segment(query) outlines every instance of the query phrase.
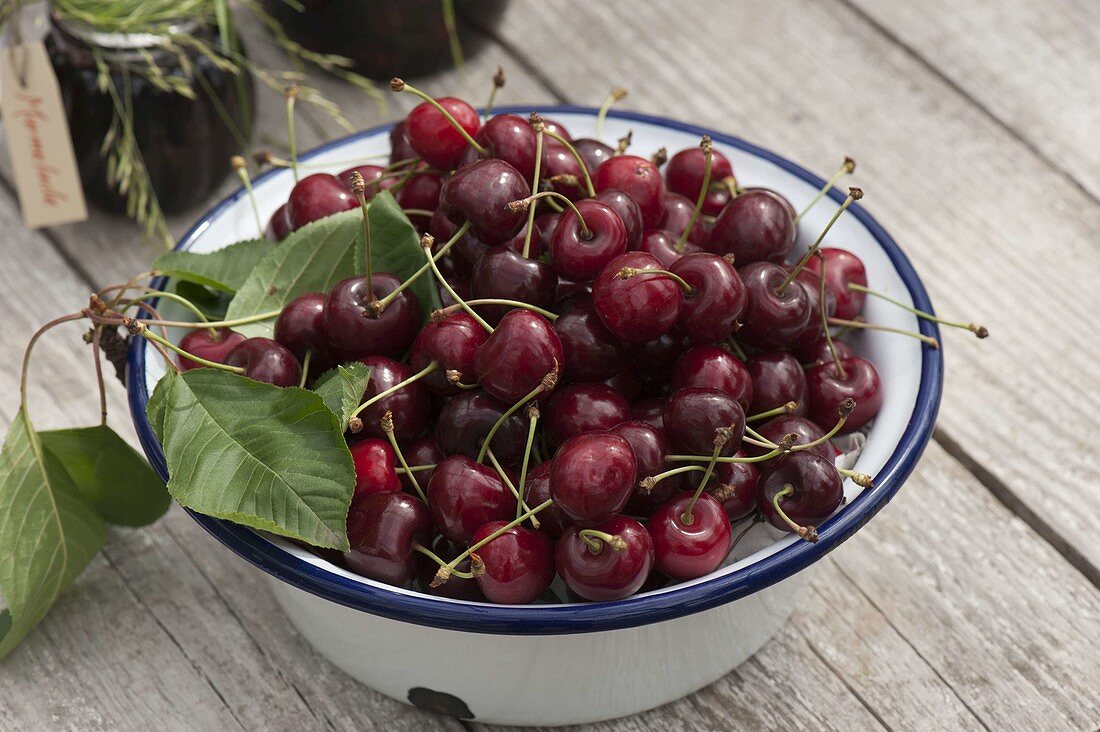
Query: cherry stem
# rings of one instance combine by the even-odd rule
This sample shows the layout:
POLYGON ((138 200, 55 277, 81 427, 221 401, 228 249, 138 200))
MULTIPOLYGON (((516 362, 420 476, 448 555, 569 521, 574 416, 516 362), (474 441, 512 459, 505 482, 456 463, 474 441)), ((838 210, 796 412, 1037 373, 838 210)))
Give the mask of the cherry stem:
MULTIPOLYGON (((536 134, 536 151, 535 164, 531 188, 532 197, 539 192, 539 183, 541 176, 541 166, 542 162, 545 127, 541 117, 533 111, 530 115, 530 123, 536 134)), ((537 206, 528 206, 525 235, 521 255, 524 259, 529 258, 530 246, 534 230, 534 222, 537 206)))
POLYGON ((495 98, 499 90, 505 86, 506 81, 503 67, 498 66, 497 70, 492 79, 492 85, 487 102, 484 109, 483 117, 483 121, 487 121, 491 117, 494 104, 495 98))
POLYGON ((308 350, 305 355, 302 366, 302 373, 298 387, 304 389, 308 379, 313 352, 312 350, 308 350))
POLYGON ((232 366, 211 361, 188 352, 147 328, 145 323, 132 318, 123 318, 131 322, 126 326, 132 335, 139 335, 172 351, 190 360, 203 366, 241 375, 245 374, 245 368, 232 366))
POLYGON ((299 180, 298 160, 295 127, 295 105, 298 94, 298 88, 296 84, 291 84, 285 88, 286 112, 286 121, 288 133, 288 145, 290 156, 290 165, 294 178, 296 184, 299 180))
MULTIPOLYGON (((446 562, 436 554, 416 541, 411 544, 411 549, 429 558, 441 567, 447 566, 446 562)), ((464 572, 451 568, 447 574, 459 577, 463 579, 474 579, 473 573, 464 572)))
POLYGON ((838 471, 841 475, 850 479, 858 485, 865 488, 874 488, 874 483, 873 478, 869 474, 855 471, 843 468, 838 468, 838 471))
MULTIPOLYGON (((524 457, 522 462, 519 483, 519 495, 526 498, 526 483, 529 461, 534 445, 534 439, 540 414, 537 403, 529 403, 527 409, 527 414, 529 421, 528 432, 525 445, 524 457)), ((517 509, 516 516, 521 515, 523 503, 517 503, 517 509)))
POLYGON ((450 562, 442 566, 430 584, 431 588, 437 587, 447 581, 449 575, 455 574, 454 568, 463 560, 490 542, 519 525, 524 521, 534 516, 554 503, 553 499, 548 499, 542 503, 501 527, 476 543, 472 545, 450 562))
MULTIPOLYGON (((515 486, 498 460, 490 448, 487 452, 488 459, 506 486, 517 500, 517 517, 530 510, 530 506, 525 501, 520 492, 515 486)), ((537 529, 541 526, 536 517, 531 516, 531 524, 533 528, 537 529)))
POLYGON ((259 239, 264 238, 264 227, 260 216, 257 202, 253 190, 250 176, 247 169, 247 164, 244 158, 239 155, 233 155, 230 160, 231 166, 235 171, 238 177, 246 191, 254 217, 257 228, 259 239))
POLYGON ((97 325, 93 328, 91 341, 93 357, 93 361, 96 377, 100 408, 101 426, 107 426, 107 403, 106 388, 103 373, 101 359, 101 349, 100 344, 103 325, 97 325))
POLYGON ((774 417, 793 413, 798 407, 798 401, 790 401, 780 406, 760 413, 746 417, 746 422, 756 422, 774 417))
POLYGON ((788 275, 774 291, 781 296, 818 249, 826 236, 834 224, 847 208, 855 201, 863 198, 863 192, 861 188, 853 187, 849 189, 849 193, 842 205, 836 210, 822 231, 788 275))
POLYGON ((421 238, 421 246, 428 261, 428 265, 431 269, 436 279, 452 299, 489 333, 493 332, 494 328, 479 315, 453 289, 439 270, 435 260, 432 255, 431 248, 434 241, 430 234, 424 234, 421 238))
POLYGON ((544 191, 522 199, 510 202, 507 206, 512 211, 529 210, 537 200, 545 198, 553 200, 560 200, 564 203, 571 209, 578 219, 582 230, 581 235, 583 239, 590 240, 593 236, 578 208, 570 199, 562 194, 555 191, 544 191))
POLYGON ((980 338, 986 338, 989 334, 985 327, 974 323, 965 323, 958 321, 952 321, 944 319, 906 304, 885 294, 855 283, 848 283, 848 289, 873 296, 891 303, 911 313, 920 318, 948 326, 970 331, 980 338))
POLYGON ((425 494, 418 481, 413 470, 411 470, 406 460, 395 436, 394 431, 394 427, 393 414, 391 410, 387 410, 380 421, 380 426, 382 430, 386 435, 389 442, 396 455, 405 475, 408 477, 420 499, 427 505, 428 501, 425 494))
POLYGON ((893 333, 903 335, 914 338, 927 344, 933 348, 938 349, 940 344, 936 338, 920 333, 861 321, 841 319, 840 318, 830 317, 827 322, 832 325, 855 329, 870 330, 893 333))
POLYGON ((849 397, 843 400, 838 407, 838 420, 830 430, 820 437, 809 442, 792 446, 789 451, 805 451, 826 443, 840 431, 855 408, 856 404, 855 400, 849 397))
POLYGON ((846 157, 840 169, 833 175, 794 219, 796 224, 827 194, 844 175, 851 174, 856 168, 856 161, 850 157, 846 157))
MULTIPOLYGON (((127 299, 126 303, 122 307, 123 311, 131 305, 136 305, 140 302, 145 300, 162 298, 176 302, 185 307, 198 318, 203 327, 208 327, 209 321, 208 317, 196 306, 189 300, 181 296, 176 293, 156 290, 149 288, 148 291, 127 299)), ((212 332, 215 329, 211 327, 212 332)))
POLYGON ((395 76, 390 83, 391 90, 398 92, 407 91, 427 102, 437 110, 467 142, 471 146, 483 157, 488 157, 490 152, 487 148, 476 141, 439 102, 426 93, 406 83, 395 76))
POLYGON ((695 288, 688 283, 680 276, 668 270, 663 269, 649 268, 624 267, 616 273, 616 277, 622 279, 628 279, 636 276, 649 274, 654 275, 659 275, 668 277, 680 285, 686 295, 690 296, 695 293, 695 288))
POLYGON ((818 250, 817 254, 820 266, 819 277, 819 300, 823 331, 830 354, 838 374, 841 379, 847 380, 848 376, 835 346, 829 325, 826 298, 826 280, 827 262, 825 257, 818 250))
MULTIPOLYGON (((382 298, 376 301, 369 307, 378 314, 384 311, 385 307, 392 303, 399 295, 420 277, 432 269, 431 264, 425 263, 415 272, 407 278, 396 288, 382 298)), ((454 233, 450 239, 431 256, 432 261, 437 262, 455 245, 470 228, 470 222, 466 221, 454 233)))
MULTIPOLYGON (((498 305, 524 309, 537 313, 551 321, 556 320, 560 315, 542 308, 525 302, 507 299, 493 298, 481 298, 466 301, 466 305, 473 307, 475 306, 498 305)), ((449 314, 462 309, 461 305, 457 303, 456 304, 444 307, 437 312, 445 314, 449 314)))
POLYGON ((604 123, 608 112, 614 103, 626 97, 628 92, 623 88, 614 88, 608 95, 599 108, 595 124, 595 136, 597 140, 602 139, 603 135, 604 123))
POLYGON ((691 526, 694 522, 693 510, 696 503, 713 473, 716 464, 721 452, 733 435, 730 427, 723 427, 715 430, 714 445, 713 451, 703 476, 685 512, 680 516, 680 520, 687 526, 691 526))
POLYGON ((408 208, 403 208, 402 211, 407 217, 415 216, 424 217, 430 217, 434 215, 434 212, 426 209, 408 208))
POLYGON ((729 346, 737 357, 743 362, 747 362, 748 357, 742 346, 740 344, 732 335, 727 342, 729 346))
MULTIPOLYGON (((715 463, 754 463, 763 462, 783 454, 790 449, 781 445, 774 445, 770 452, 757 456, 750 457, 728 456, 720 456, 715 459, 715 463)), ((663 456, 666 462, 694 462, 709 461, 711 457, 699 455, 683 455, 675 454, 663 456)), ((703 466, 693 466, 697 469, 701 469, 703 466)))
POLYGON ((480 449, 476 462, 483 463, 492 439, 506 421, 510 417, 523 406, 543 392, 552 390, 556 384, 558 376, 558 368, 556 362, 554 369, 543 377, 539 384, 517 402, 509 407, 496 421, 488 433, 480 449))
POLYGON ((456 16, 454 6, 454 0, 442 0, 442 18, 448 39, 452 61, 456 69, 461 72, 465 72, 465 62, 460 39, 457 31, 456 16))
MULTIPOLYGON (((699 465, 690 465, 675 468, 644 478, 638 482, 638 487, 643 494, 648 494, 660 481, 673 476, 689 472, 698 471, 705 471, 706 467, 699 465)), ((671 457, 687 457, 694 458, 697 456, 665 456, 666 461, 671 457)), ((706 457, 699 457, 700 460, 710 460, 706 457)))
MULTIPOLYGON (((439 368, 439 363, 433 360, 426 366, 418 372, 410 376, 404 380, 382 391, 360 404, 349 419, 349 423, 367 408, 405 387, 419 380, 425 376, 435 371, 439 368)), ((352 429, 354 433, 360 431, 352 429)))
POLYGON ((589 551, 593 554, 599 554, 602 550, 605 544, 615 551, 622 551, 627 548, 627 544, 620 536, 607 533, 596 529, 586 528, 579 531, 578 536, 587 546, 589 551))
POLYGON ((351 190, 358 200, 362 214, 365 261, 365 276, 370 299, 374 302, 375 298, 373 287, 373 269, 371 239, 371 231, 369 217, 369 206, 365 196, 366 183, 363 177, 359 171, 353 171, 351 175, 351 190))
POLYGON ((632 143, 633 130, 629 130, 626 135, 618 139, 615 155, 621 155, 625 153, 632 143))
POLYGON ((709 191, 712 171, 713 148, 711 138, 705 134, 701 139, 700 147, 704 155, 704 178, 693 210, 686 227, 675 244, 675 248, 678 253, 683 253, 689 236, 700 214, 709 191))
POLYGON ((811 543, 815 543, 819 540, 815 527, 811 526, 802 526, 793 521, 783 510, 779 505, 779 501, 788 495, 794 493, 794 486, 790 484, 785 484, 783 488, 774 495, 772 499, 772 505, 776 512, 791 529, 792 531, 805 540, 811 543))
MULTIPOLYGON (((215 328, 231 328, 236 326, 259 322, 277 317, 283 311, 279 310, 275 310, 230 320, 207 322, 170 321, 158 319, 147 319, 142 321, 147 325, 165 327, 172 327, 188 329, 215 328)), ((119 322, 115 324, 125 325, 125 323, 119 322)))
POLYGON ((550 130, 546 130, 545 134, 560 143, 575 159, 581 171, 589 197, 595 197, 596 193, 588 168, 583 159, 572 143, 562 136, 550 130))
POLYGON ((777 447, 778 445, 767 438, 751 427, 747 425, 745 427, 745 433, 756 440, 758 445, 771 448, 777 447))
POLYGON ((411 466, 395 469, 395 472, 402 474, 411 474, 419 472, 424 472, 434 470, 437 466, 437 464, 429 464, 425 465, 421 465, 411 466))

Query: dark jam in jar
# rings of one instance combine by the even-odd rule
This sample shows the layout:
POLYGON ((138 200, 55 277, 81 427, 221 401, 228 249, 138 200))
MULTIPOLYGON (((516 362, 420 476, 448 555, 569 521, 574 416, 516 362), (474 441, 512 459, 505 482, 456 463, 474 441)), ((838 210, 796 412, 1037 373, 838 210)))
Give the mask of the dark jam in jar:
MULTIPOLYGON (((230 158, 250 136, 249 121, 255 93, 247 70, 237 74, 218 68, 211 60, 188 46, 186 57, 190 65, 190 86, 196 94, 193 99, 157 86, 144 74, 150 56, 164 75, 187 76, 177 52, 164 49, 165 36, 146 34, 106 34, 54 18, 46 43, 59 82, 83 185, 88 199, 104 209, 125 212, 127 199, 108 183, 109 156, 103 148, 105 137, 110 133, 116 109, 109 91, 99 88, 96 51, 105 64, 120 98, 131 102, 134 136, 161 208, 167 213, 183 211, 205 201, 231 171, 230 158)), ((197 37, 211 47, 218 47, 217 30, 193 24, 180 26, 172 32, 197 37)))
MULTIPOLYGON (((287 35, 307 48, 323 53, 340 55, 352 59, 358 72, 371 78, 386 81, 395 76, 411 79, 453 66, 449 38, 444 20, 443 0, 403 0, 399 2, 367 2, 363 0, 300 0, 301 10, 282 0, 267 0, 266 8, 282 25, 287 35)), ((499 24, 508 0, 453 0, 457 33, 464 56, 471 57, 483 46, 489 32, 499 24)))

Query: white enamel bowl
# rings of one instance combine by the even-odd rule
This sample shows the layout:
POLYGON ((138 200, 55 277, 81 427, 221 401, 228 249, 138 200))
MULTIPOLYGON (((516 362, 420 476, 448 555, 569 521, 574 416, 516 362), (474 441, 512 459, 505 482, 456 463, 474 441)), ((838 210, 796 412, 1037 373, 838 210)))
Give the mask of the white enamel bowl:
MULTIPOLYGON (((273 592, 292 623, 324 655, 356 679, 394 698, 447 714, 501 724, 556 725, 597 721, 636 713, 682 697, 718 679, 752 655, 774 634, 791 612, 806 569, 853 534, 889 500, 910 473, 930 437, 941 395, 942 354, 911 339, 880 333, 865 333, 856 346, 878 366, 885 401, 854 467, 876 477, 876 487, 864 491, 847 481, 845 505, 819 528, 820 541, 813 545, 761 526, 754 529, 729 563, 706 577, 609 603, 502 606, 435 598, 358 577, 286 541, 220 520, 194 514, 195 520, 230 549, 270 574, 273 592)), ((633 150, 679 149, 696 145, 705 133, 731 161, 741 184, 774 187, 801 209, 824 181, 776 155, 727 135, 668 120, 614 111, 606 122, 606 140, 633 131, 633 150)), ((826 243, 855 251, 865 263, 871 286, 928 311, 932 309, 919 278, 891 237, 857 204, 834 227, 826 243)), ((204 253, 256 235, 247 198, 239 190, 204 216, 177 247, 204 253)), ((150 463, 166 478, 164 457, 145 416, 146 399, 166 369, 141 338, 131 348, 128 380, 133 417, 150 463)), ((388 151, 387 126, 335 141, 302 156, 312 171, 343 169, 349 161, 388 151)), ((288 170, 261 175, 254 186, 264 220, 288 197, 293 181, 288 170)), ((872 298, 865 309, 869 321, 938 336, 936 327, 872 298)), ((594 109, 549 107, 538 110, 581 137, 593 133, 594 109)), ((822 227, 844 196, 836 190, 803 220, 800 247, 822 227)))

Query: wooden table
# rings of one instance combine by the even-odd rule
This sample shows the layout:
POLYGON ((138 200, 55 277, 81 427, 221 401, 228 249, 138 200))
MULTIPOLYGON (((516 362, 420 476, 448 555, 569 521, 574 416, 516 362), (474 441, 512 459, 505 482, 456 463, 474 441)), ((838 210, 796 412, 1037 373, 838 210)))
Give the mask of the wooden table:
MULTIPOLYGON (((894 235, 918 267, 940 312, 982 321, 994 335, 985 341, 948 333, 946 391, 936 437, 904 491, 865 530, 821 563, 800 608, 781 633, 740 669, 688 699, 601 728, 1100 730, 1100 351, 1096 336, 1100 266, 1100 4, 1081 0, 980 2, 851 0, 690 3, 646 2, 517 2, 469 70, 424 81, 428 90, 482 100, 497 63, 508 69, 507 102, 597 103, 613 85, 630 88, 623 107, 679 117, 746 137, 820 172, 831 171, 845 153, 857 158, 866 206, 894 235)), ((0 666, 0 729, 439 729, 477 728, 406 707, 357 684, 314 653, 283 619, 260 575, 211 539, 175 508, 146 530, 112 530, 111 542, 22 647, 0 666)), ((89 291, 146 269, 157 250, 124 221, 96 213, 88 223, 35 232, 22 228, 5 167, 0 200, 2 236, 0 351, 8 364, 0 374, 0 422, 9 423, 17 407, 17 364, 25 341, 41 321, 79 306, 89 291)), ((45 341, 34 364, 33 414, 42 428, 95 421, 89 353, 75 328, 45 341)), ((364 128, 384 119, 370 101, 327 79, 316 80, 364 128)), ((280 100, 267 96, 260 119, 263 144, 282 139, 280 100)), ((338 132, 326 119, 304 112, 300 143, 308 147, 338 132)), ((115 387, 110 400, 113 424, 132 438, 123 392, 115 387)), ((252 52, 275 63, 265 38, 252 28, 252 52)), ((393 98, 389 117, 401 115, 410 100, 393 98)), ((179 234, 198 211, 171 222, 179 234)))

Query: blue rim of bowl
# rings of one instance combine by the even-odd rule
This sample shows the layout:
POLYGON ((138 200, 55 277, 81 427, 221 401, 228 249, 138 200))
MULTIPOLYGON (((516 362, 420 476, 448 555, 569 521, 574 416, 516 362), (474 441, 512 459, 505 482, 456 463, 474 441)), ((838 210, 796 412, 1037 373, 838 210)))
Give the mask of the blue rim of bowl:
MULTIPOLYGON (((931 437, 942 394, 943 352, 926 346, 922 348, 921 376, 915 407, 898 446, 877 475, 875 488, 864 490, 840 512, 818 527, 818 543, 797 542, 737 571, 679 589, 611 602, 544 606, 506 606, 447 601, 420 594, 410 595, 356 581, 312 564, 280 548, 250 528, 188 511, 207 532, 246 560, 280 580, 312 594, 343 605, 394 620, 450 630, 495 634, 572 634, 614 630, 660 622, 707 610, 769 587, 811 565, 855 533, 891 499, 914 468, 931 437)), ((127 384, 131 413, 143 448, 154 469, 167 481, 167 468, 161 446, 152 431, 145 412, 148 395, 145 379, 145 343, 139 339, 129 349, 127 384)), ((715 142, 734 147, 770 162, 820 189, 826 181, 772 152, 729 135, 674 120, 634 112, 612 111, 609 116, 702 136, 709 135, 715 142)), ((927 292, 907 257, 875 219, 857 204, 848 209, 868 230, 888 256, 918 309, 933 312, 927 292)), ((186 249, 225 209, 245 194, 240 188, 205 214, 174 248, 186 249)), ((571 106, 502 107, 496 112, 525 115, 533 109, 545 115, 564 114, 595 115, 596 108, 571 106)), ((394 123, 388 123, 329 142, 300 156, 304 160, 356 140, 387 133, 394 123)), ((940 339, 937 325, 921 319, 920 332, 940 339)), ((828 195, 839 204, 845 195, 835 188, 828 195)), ((257 177, 256 183, 278 172, 273 170, 257 177)), ((166 279, 158 278, 152 285, 161 288, 166 279)))

